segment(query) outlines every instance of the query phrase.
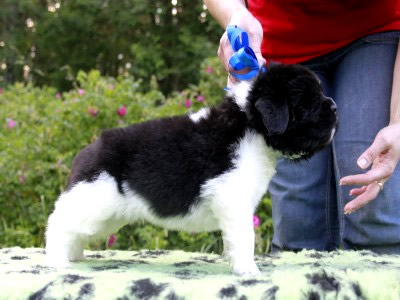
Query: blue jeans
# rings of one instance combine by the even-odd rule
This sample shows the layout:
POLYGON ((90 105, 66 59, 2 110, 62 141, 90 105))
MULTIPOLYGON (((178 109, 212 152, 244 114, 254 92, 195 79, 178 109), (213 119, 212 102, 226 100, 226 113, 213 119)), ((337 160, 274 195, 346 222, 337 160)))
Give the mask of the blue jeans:
POLYGON ((375 200, 359 210, 349 215, 344 215, 343 211, 344 205, 353 199, 349 194, 351 187, 338 186, 339 179, 344 176, 363 172, 356 164, 357 159, 372 143, 379 130, 389 124, 393 70, 400 34, 400 30, 369 35, 333 52, 303 63, 318 75, 323 84, 325 94, 335 99, 339 121, 339 128, 332 143, 309 160, 297 163, 282 159, 278 161, 276 175, 272 180, 269 189, 272 200, 274 229, 273 250, 295 250, 304 249, 331 250, 341 247, 345 249, 368 249, 381 253, 400 253, 400 166, 397 167, 390 180, 385 183, 384 189, 375 200))

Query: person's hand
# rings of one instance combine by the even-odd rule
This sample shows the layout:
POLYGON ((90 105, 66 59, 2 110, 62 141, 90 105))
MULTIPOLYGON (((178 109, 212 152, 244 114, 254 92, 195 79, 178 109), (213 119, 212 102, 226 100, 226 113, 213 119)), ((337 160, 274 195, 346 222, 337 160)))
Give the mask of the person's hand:
MULTIPOLYGON (((247 11, 240 11, 232 15, 231 19, 228 25, 236 25, 246 31, 249 37, 249 45, 255 53, 260 64, 261 65, 265 64, 265 60, 262 56, 261 51, 261 44, 263 37, 263 30, 261 25, 259 21, 255 18, 247 11)), ((229 60, 234 53, 226 32, 221 37, 218 51, 218 55, 223 64, 227 72, 232 72, 233 70, 232 66, 229 65, 229 60)), ((229 87, 233 82, 238 80, 229 74, 227 86, 229 87)), ((249 71, 247 68, 237 74, 246 73, 249 71)))
POLYGON ((366 169, 372 164, 371 170, 363 174, 354 175, 343 177, 340 181, 340 185, 362 185, 361 187, 350 190, 350 196, 358 196, 343 208, 346 215, 360 208, 376 198, 378 194, 383 188, 384 183, 391 177, 400 158, 400 123, 396 123, 383 128, 377 135, 372 145, 361 155, 357 161, 357 163, 362 169, 366 169))

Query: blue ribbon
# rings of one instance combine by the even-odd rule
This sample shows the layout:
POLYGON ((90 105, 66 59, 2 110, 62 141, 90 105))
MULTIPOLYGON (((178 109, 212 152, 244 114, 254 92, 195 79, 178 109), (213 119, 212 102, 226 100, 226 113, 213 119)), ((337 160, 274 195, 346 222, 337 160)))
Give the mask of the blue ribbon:
POLYGON ((235 71, 240 71, 246 68, 250 68, 251 69, 248 73, 244 74, 238 74, 230 72, 234 77, 240 80, 248 80, 252 78, 258 74, 260 67, 256 56, 254 52, 250 46, 249 48, 249 41, 248 34, 244 30, 239 27, 235 25, 229 25, 227 28, 227 32, 228 38, 233 49, 235 53, 232 56, 229 61, 229 63, 235 71))

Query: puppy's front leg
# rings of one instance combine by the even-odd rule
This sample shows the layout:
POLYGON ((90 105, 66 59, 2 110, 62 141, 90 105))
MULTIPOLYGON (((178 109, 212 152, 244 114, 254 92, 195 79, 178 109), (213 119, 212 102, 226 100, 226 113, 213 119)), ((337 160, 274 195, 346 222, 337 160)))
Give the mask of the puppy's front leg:
POLYGON ((222 231, 224 244, 224 252, 228 258, 235 274, 242 275, 253 275, 261 273, 254 262, 254 248, 255 236, 252 219, 252 212, 245 209, 228 209, 218 216, 220 223, 220 227, 222 231))

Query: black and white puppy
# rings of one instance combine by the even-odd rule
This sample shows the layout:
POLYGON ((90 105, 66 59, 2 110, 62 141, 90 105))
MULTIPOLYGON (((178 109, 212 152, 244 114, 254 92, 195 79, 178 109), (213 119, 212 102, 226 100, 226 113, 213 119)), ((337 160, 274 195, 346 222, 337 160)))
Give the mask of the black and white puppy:
POLYGON ((271 65, 253 80, 237 83, 226 96, 223 103, 217 108, 204 108, 193 114, 161 119, 104 131, 96 141, 84 149, 76 156, 66 190, 57 200, 54 211, 49 217, 46 235, 46 254, 49 265, 65 267, 72 261, 82 260, 84 248, 90 238, 103 238, 119 230, 123 226, 141 219, 169 229, 193 232, 222 230, 224 250, 236 274, 255 274, 259 272, 254 260, 254 245, 253 214, 275 171, 276 156, 281 155, 297 160, 309 157, 332 140, 337 122, 335 102, 324 96, 316 76, 304 67, 296 65, 271 65))

